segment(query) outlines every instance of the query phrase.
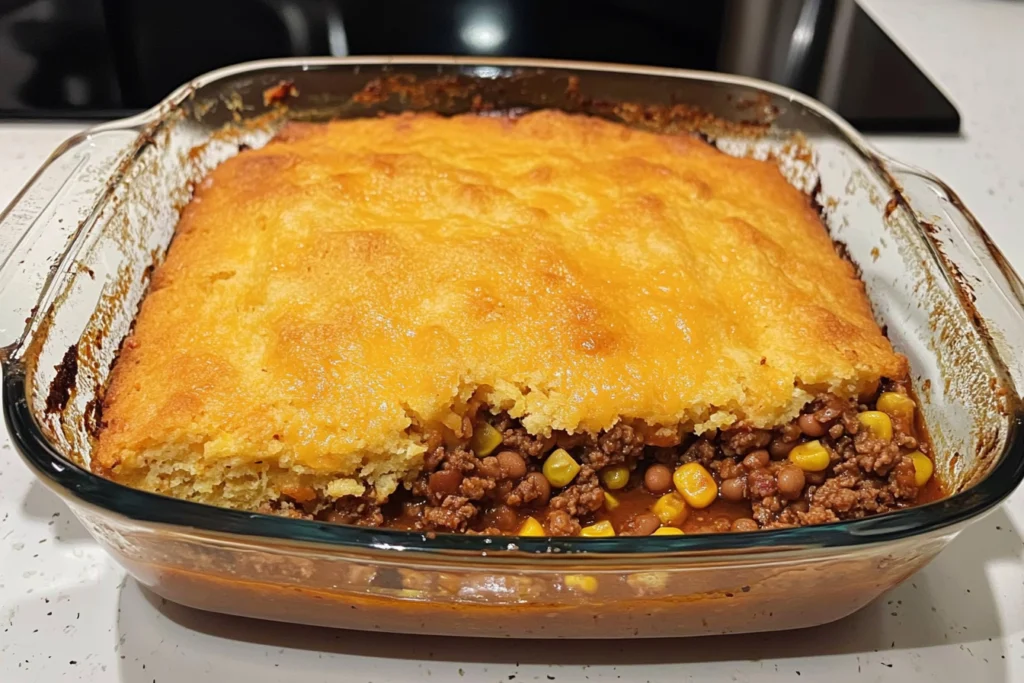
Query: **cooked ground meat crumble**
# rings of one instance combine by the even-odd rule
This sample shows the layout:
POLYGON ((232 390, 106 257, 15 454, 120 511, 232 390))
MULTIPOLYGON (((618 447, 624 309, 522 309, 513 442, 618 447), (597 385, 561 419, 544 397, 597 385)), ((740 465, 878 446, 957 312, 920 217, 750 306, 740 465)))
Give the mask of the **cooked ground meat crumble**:
MULTIPOLYGON (((399 489, 383 507, 365 499, 346 498, 333 503, 284 501, 265 512, 332 522, 436 532, 456 532, 512 535, 524 532, 524 521, 537 520, 544 534, 554 536, 748 531, 827 523, 887 512, 942 497, 937 479, 918 476, 915 458, 930 457, 927 441, 912 412, 877 413, 874 400, 868 406, 826 394, 811 402, 797 419, 773 430, 741 428, 686 437, 664 430, 621 423, 598 435, 557 433, 547 437, 534 436, 508 414, 490 415, 474 406, 464 417, 461 442, 449 446, 439 437, 430 441, 421 476, 407 489, 399 489), (684 492, 674 478, 689 463, 700 464, 695 471, 714 481, 709 500, 698 503, 696 498, 672 519, 657 505, 662 498, 684 492), (568 483, 558 487, 544 471, 545 460, 560 450, 570 455, 578 470, 568 483), (497 445, 480 456, 472 449, 470 436, 479 429, 492 431, 497 445), (865 413, 885 422, 880 431, 865 421, 865 413), (815 466, 808 466, 805 457, 818 457, 815 466), (603 533, 588 534, 587 529, 601 529, 603 533)), ((904 387, 895 384, 886 389, 890 397, 907 398, 904 387)))

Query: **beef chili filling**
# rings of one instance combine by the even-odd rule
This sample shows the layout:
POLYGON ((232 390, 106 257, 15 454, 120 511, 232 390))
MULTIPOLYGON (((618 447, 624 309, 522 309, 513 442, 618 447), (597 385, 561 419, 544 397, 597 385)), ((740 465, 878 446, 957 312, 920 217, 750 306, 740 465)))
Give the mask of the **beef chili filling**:
POLYGON ((383 507, 364 499, 345 498, 332 503, 283 501, 274 513, 333 522, 433 532, 458 532, 502 535, 603 536, 754 531, 835 522, 896 510, 942 497, 941 485, 933 475, 930 449, 912 399, 901 385, 891 384, 867 405, 825 394, 812 401, 796 420, 772 430, 741 428, 680 438, 675 432, 621 424, 597 435, 557 433, 549 437, 532 436, 515 418, 472 411, 464 418, 462 441, 448 446, 439 437, 429 444, 423 472, 409 489, 398 489, 383 507))

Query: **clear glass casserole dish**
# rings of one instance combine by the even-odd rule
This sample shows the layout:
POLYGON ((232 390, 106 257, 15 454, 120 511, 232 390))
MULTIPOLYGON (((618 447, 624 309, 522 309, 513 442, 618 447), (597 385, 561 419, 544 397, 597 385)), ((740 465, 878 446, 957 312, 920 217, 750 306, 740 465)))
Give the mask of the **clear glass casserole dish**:
POLYGON ((839 117, 801 94, 750 79, 668 69, 561 62, 436 58, 351 58, 266 61, 223 69, 199 78, 147 113, 85 132, 64 143, 0 217, 0 249, 9 254, 0 271, 0 332, 3 336, 4 412, 14 443, 27 463, 66 502, 89 530, 140 582, 167 599, 203 609, 276 620, 396 632, 519 637, 653 637, 784 629, 821 624, 847 615, 921 568, 965 526, 1005 498, 1024 477, 1024 444, 1021 433, 1024 357, 1014 345, 1024 338, 1024 286, 955 195, 935 177, 877 154, 839 117), (87 471, 105 380, 194 183, 243 144, 262 145, 287 118, 312 120, 403 111, 506 111, 549 107, 592 113, 658 131, 699 133, 729 153, 775 159, 789 180, 817 200, 828 228, 859 268, 877 316, 898 350, 910 357, 915 390, 935 448, 937 470, 951 494, 944 500, 890 514, 822 526, 734 534, 598 539, 545 539, 442 535, 342 526, 220 509, 126 488, 87 471))

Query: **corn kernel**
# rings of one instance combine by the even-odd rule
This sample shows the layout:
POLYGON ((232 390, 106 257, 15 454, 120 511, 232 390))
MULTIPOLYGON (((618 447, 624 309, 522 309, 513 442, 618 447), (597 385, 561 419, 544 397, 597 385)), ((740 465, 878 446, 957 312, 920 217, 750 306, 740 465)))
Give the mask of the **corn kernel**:
POLYGON ((718 486, 711 474, 703 465, 695 462, 689 462, 676 469, 673 475, 673 483, 688 505, 694 508, 702 509, 707 507, 716 500, 718 493, 718 486))
POLYGON ((546 533, 543 527, 538 520, 531 516, 526 519, 519 528, 517 532, 519 536, 536 537, 540 537, 545 536, 546 533))
POLYGON ((542 472, 550 484, 555 487, 564 487, 571 483, 580 470, 580 466, 566 450, 559 448, 554 451, 545 461, 542 468, 542 472))
POLYGON ((790 452, 788 458, 790 462, 805 472, 818 472, 826 470, 830 463, 830 457, 828 452, 821 444, 818 440, 813 440, 795 446, 790 452))
POLYGON ((929 457, 919 451, 915 451, 909 454, 914 464, 915 472, 915 482, 918 487, 923 487, 931 479, 934 469, 933 463, 929 457))
POLYGON ((606 520, 603 520, 592 525, 582 528, 580 532, 580 536, 589 537, 611 537, 615 536, 615 532, 610 522, 606 520))
POLYGON ((627 467, 623 466, 615 466, 603 469, 600 473, 600 479, 606 488, 612 490, 617 490, 626 486, 629 480, 630 473, 627 467))
POLYGON ((866 411, 858 414, 858 421, 875 437, 887 441, 891 440, 893 432, 891 419, 886 413, 879 411, 866 411))
POLYGON ((620 504, 617 498, 608 492, 606 490, 603 495, 604 495, 604 505, 605 509, 609 510, 614 510, 620 504))
POLYGON ((568 588, 580 591, 589 594, 593 594, 597 592, 598 586, 598 580, 594 576, 578 574, 572 574, 564 576, 564 583, 568 588))
POLYGON ((680 528, 668 526, 664 526, 654 531, 652 535, 659 536, 665 536, 684 535, 684 533, 680 528))
POLYGON ((912 421, 916 406, 915 402, 907 396, 896 392, 882 392, 876 402, 877 410, 894 417, 898 417, 908 421, 912 421))
POLYGON ((685 521, 688 516, 689 511, 684 498, 677 493, 673 492, 664 495, 659 498, 652 507, 652 511, 659 519, 664 524, 670 526, 680 525, 685 521))
POLYGON ((474 427, 470 443, 471 448, 475 455, 479 457, 483 457, 489 455, 502 443, 503 439, 502 435, 496 428, 485 422, 481 422, 474 427))

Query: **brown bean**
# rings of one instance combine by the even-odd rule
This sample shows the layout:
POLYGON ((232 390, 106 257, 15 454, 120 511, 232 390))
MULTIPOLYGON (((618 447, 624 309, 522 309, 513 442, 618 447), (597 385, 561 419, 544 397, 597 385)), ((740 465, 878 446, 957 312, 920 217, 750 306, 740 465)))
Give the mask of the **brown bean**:
POLYGON ((646 470, 644 474, 644 484, 649 491, 656 494, 660 494, 669 490, 672 486, 672 471, 666 466, 662 464, 652 464, 646 470))
POLYGON ((701 533, 724 533, 730 531, 732 527, 732 525, 727 517, 715 517, 711 522, 709 529, 706 525, 701 531, 701 533))
POLYGON ((428 480, 428 491, 435 497, 442 498, 448 495, 454 495, 458 493, 463 477, 461 472, 453 469, 437 471, 431 474, 428 480))
POLYGON ((779 491, 786 499, 794 499, 799 497, 802 493, 806 481, 804 472, 800 468, 790 465, 786 465, 779 470, 776 476, 779 491))
POLYGON ((518 525, 518 517, 513 509, 505 505, 496 505, 490 512, 490 517, 494 526, 504 531, 515 529, 518 525))
POLYGON ((781 459, 787 457, 790 451, 797 445, 798 441, 787 442, 780 439, 774 439, 769 446, 769 451, 772 459, 781 459))
POLYGON ((628 520, 622 532, 622 535, 635 536, 649 536, 660 527, 661 523, 658 517, 651 513, 638 513, 628 520))
POLYGON ((502 469, 496 456, 489 456, 478 460, 476 468, 479 475, 488 479, 496 480, 502 477, 502 469))
POLYGON ((324 521, 334 524, 340 524, 349 523, 351 518, 348 514, 334 510, 330 510, 323 514, 324 521))
POLYGON ((735 532, 748 532, 757 531, 759 527, 756 521, 751 518, 738 518, 732 522, 731 529, 735 532))
POLYGON ((788 507, 788 509, 798 512, 806 513, 809 509, 809 503, 805 500, 801 499, 792 502, 788 507))
POLYGON ((750 452, 742 461, 743 466, 750 470, 767 467, 770 461, 770 453, 766 450, 761 449, 750 452))
POLYGON ((527 466, 526 462, 520 454, 514 451, 502 451, 497 454, 497 460, 504 478, 509 479, 519 479, 526 475, 527 471, 527 466))
POLYGON ((827 472, 822 471, 820 472, 809 472, 805 473, 805 478, 806 484, 819 486, 824 483, 827 478, 827 472))
POLYGON ((539 495, 530 502, 538 505, 543 505, 547 503, 550 498, 551 492, 551 486, 544 475, 540 471, 529 472, 523 480, 530 482, 539 495))
POLYGON ((720 493, 724 499, 734 502, 739 502, 745 500, 747 491, 746 481, 745 477, 737 477, 723 480, 720 487, 720 493))
POLYGON ((798 425, 803 433, 807 436, 813 438, 817 438, 825 434, 827 428, 822 424, 811 414, 803 414, 797 419, 798 425))

